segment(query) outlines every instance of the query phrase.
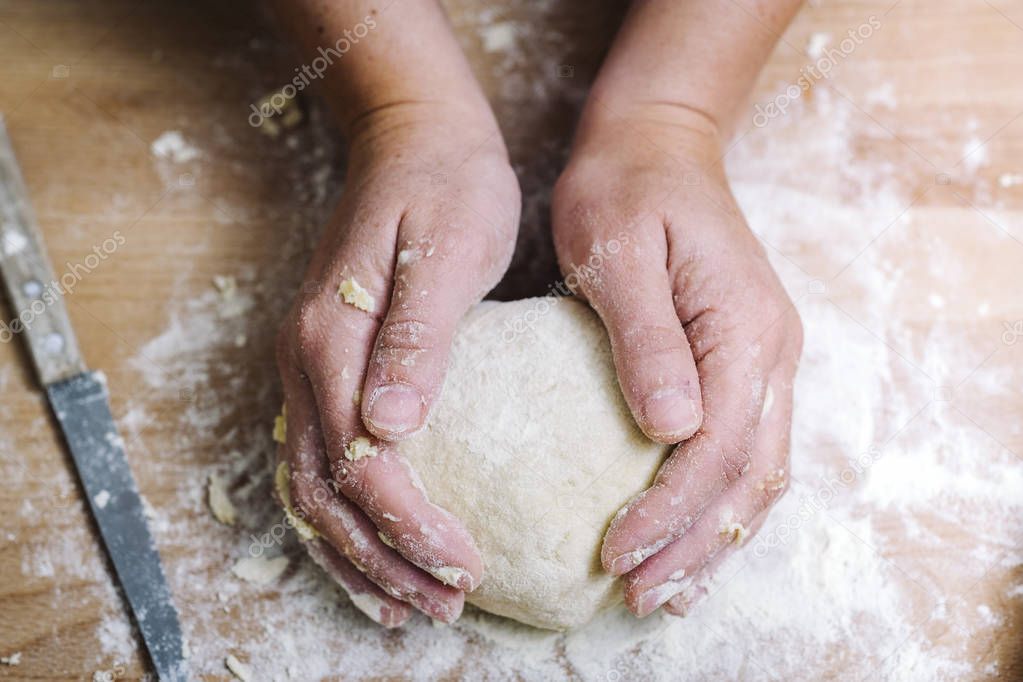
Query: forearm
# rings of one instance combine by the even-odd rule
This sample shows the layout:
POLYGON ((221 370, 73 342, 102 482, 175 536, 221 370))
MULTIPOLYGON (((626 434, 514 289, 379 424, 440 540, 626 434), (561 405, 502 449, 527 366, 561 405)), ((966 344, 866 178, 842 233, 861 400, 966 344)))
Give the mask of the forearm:
POLYGON ((272 0, 272 5, 282 24, 297 40, 316 78, 324 81, 324 92, 339 117, 344 132, 351 137, 368 115, 395 107, 407 109, 438 104, 458 112, 457 116, 479 121, 481 126, 494 125, 492 113, 451 31, 443 11, 436 0, 353 0, 342 2, 323 0, 272 0))
POLYGON ((695 126, 709 128, 722 135, 732 129, 736 112, 743 102, 778 38, 799 8, 802 0, 637 0, 629 12, 594 85, 584 119, 629 116, 664 118, 680 117, 695 126))

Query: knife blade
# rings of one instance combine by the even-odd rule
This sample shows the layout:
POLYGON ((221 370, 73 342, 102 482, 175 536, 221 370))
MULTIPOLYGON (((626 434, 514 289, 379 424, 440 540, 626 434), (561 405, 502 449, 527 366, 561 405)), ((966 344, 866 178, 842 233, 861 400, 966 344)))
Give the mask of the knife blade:
POLYGON ((64 436, 95 521, 121 587, 159 680, 185 680, 187 675, 180 624, 163 568, 146 520, 142 501, 111 413, 106 383, 101 373, 89 371, 84 363, 64 304, 61 286, 54 277, 2 117, 0 117, 0 273, 16 316, 1 332, 24 335, 33 363, 64 436))

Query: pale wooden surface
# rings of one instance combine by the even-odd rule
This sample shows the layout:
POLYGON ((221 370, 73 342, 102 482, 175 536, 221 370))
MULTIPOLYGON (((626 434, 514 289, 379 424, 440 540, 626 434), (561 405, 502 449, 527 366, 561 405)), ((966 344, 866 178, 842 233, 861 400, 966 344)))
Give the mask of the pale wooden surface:
MULTIPOLYGON (((308 179, 309 160, 247 126, 248 104, 286 81, 296 60, 245 3, 139 5, 134 2, 2 2, 0 6, 0 101, 55 267, 79 260, 117 229, 127 236, 127 244, 79 283, 67 304, 88 363, 109 376, 114 413, 128 424, 132 407, 143 406, 148 418, 129 447, 141 488, 154 507, 167 504, 218 458, 232 438, 270 446, 265 427, 277 405, 271 347, 274 328, 300 276, 316 227, 331 203, 308 179), (249 341, 242 349, 219 340, 203 355, 205 376, 171 395, 141 381, 140 371, 176 373, 179 367, 145 367, 144 345, 165 330, 174 302, 208 292, 213 274, 242 271, 273 285, 258 292, 254 309, 236 324, 249 341), (180 166, 154 163, 149 143, 170 128, 184 131, 204 151, 201 160, 180 166), (182 435, 178 415, 189 408, 217 405, 216 419, 182 435), (305 235, 282 248, 281 233, 297 230, 305 235)), ((1023 192, 998 189, 998 174, 1023 171, 1023 87, 1023 8, 1017 2, 897 2, 882 31, 845 63, 832 96, 861 100, 882 77, 898 91, 898 109, 865 114, 854 152, 861 161, 893 164, 910 197, 923 193, 913 231, 949 246, 977 285, 969 291, 946 291, 947 310, 962 335, 985 349, 1001 332, 1000 321, 1023 318, 1020 290, 1023 253, 1012 240, 993 253, 968 232, 981 224, 976 176, 960 184, 962 127, 971 119, 991 158, 978 174, 1000 204, 990 213, 1019 240, 1023 192), (990 302, 991 318, 975 320, 978 299, 990 302), (945 172, 951 185, 935 182, 945 172)), ((104 578, 58 570, 52 575, 26 569, 26 554, 42 536, 68 536, 67 552, 93 558, 97 546, 41 395, 19 347, 0 345, 0 439, 5 477, 24 481, 19 488, 0 487, 0 656, 21 650, 22 666, 0 669, 0 677, 12 679, 84 679, 98 669, 97 612, 118 605, 104 578)), ((555 178, 573 114, 619 11, 569 8, 551 13, 562 32, 587 37, 566 45, 538 44, 537 49, 562 50, 557 60, 520 65, 522 102, 531 100, 530 77, 561 88, 540 107, 517 102, 515 83, 489 81, 498 68, 472 36, 464 41, 494 97, 527 193, 526 229, 546 226, 544 187, 555 178), (572 83, 560 83, 542 71, 557 63, 573 65, 572 83)), ((996 662, 1005 680, 1020 678, 1021 601, 1002 596, 1021 580, 1018 568, 955 569, 955 557, 969 555, 973 542, 970 528, 937 525, 948 545, 938 556, 920 551, 909 537, 893 559, 912 561, 954 594, 969 592, 996 609, 1004 624, 971 637, 958 628, 934 628, 933 641, 963 638, 976 672, 996 662)), ((797 77, 811 31, 841 34, 870 14, 883 15, 892 3, 858 0, 804 9, 766 69, 755 98, 760 102, 797 77)), ((965 386, 964 412, 1009 451, 1023 452, 1023 437, 1016 425, 1023 411, 1023 396, 995 402, 965 386)), ((926 331, 934 313, 925 300, 939 278, 915 248, 892 252, 906 270, 898 309, 907 323, 926 331)), ((505 296, 524 291, 521 281, 550 282, 556 274, 542 238, 524 241, 517 271, 499 293, 505 296)), ((844 260, 826 254, 827 225, 821 225, 821 250, 784 253, 794 267, 827 280, 844 260)), ((841 160, 824 159, 783 183, 812 183, 842 196, 841 174, 828 168, 841 160)), ((870 303, 836 276, 827 293, 868 326, 874 315, 870 303)), ((336 138, 308 132, 298 140, 336 161, 324 187, 337 187, 344 158, 336 138)), ((1001 351, 986 368, 1020 384, 1021 344, 1001 351)), ((161 548, 169 564, 184 563, 197 551, 190 542, 168 541, 161 548)), ((251 624, 237 611, 221 625, 240 641, 251 624)), ((205 508, 196 504, 188 517, 198 533, 211 527, 205 508)), ((455 26, 465 28, 470 1, 450 2, 455 26)), ((841 667, 807 671, 807 678, 844 677, 841 667)), ((138 678, 144 668, 139 658, 127 662, 126 677, 138 678)), ((961 378, 987 354, 980 350, 965 361, 961 378)), ((799 130, 766 131, 799 142, 799 130)), ((507 15, 535 18, 517 5, 507 15)), ((886 253, 896 247, 879 240, 874 247, 886 253)), ((915 359, 918 348, 892 349, 915 359)))

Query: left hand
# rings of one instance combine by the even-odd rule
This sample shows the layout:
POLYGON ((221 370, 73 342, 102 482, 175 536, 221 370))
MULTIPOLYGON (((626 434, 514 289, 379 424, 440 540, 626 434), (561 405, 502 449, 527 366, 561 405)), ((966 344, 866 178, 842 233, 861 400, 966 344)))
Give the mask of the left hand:
POLYGON ((624 575, 626 604, 639 617, 667 603, 667 610, 681 615, 693 604, 711 570, 761 525, 769 508, 787 487, 793 380, 802 346, 802 329, 794 307, 755 236, 750 232, 725 180, 716 126, 699 114, 655 104, 653 109, 624 116, 584 117, 568 166, 556 186, 552 203, 554 238, 563 273, 583 269, 580 291, 601 317, 609 334, 619 382, 634 418, 647 436, 664 444, 681 442, 663 464, 652 486, 629 502, 615 517, 602 545, 602 564, 613 575, 624 575), (606 246, 624 232, 629 236, 624 247, 611 249, 606 246), (585 263, 600 263, 588 272, 585 263))

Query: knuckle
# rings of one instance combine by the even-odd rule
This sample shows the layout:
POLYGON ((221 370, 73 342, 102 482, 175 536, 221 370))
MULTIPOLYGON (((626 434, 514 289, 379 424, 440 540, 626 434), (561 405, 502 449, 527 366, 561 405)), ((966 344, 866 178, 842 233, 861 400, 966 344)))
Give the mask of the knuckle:
POLYGON ((722 474, 727 485, 733 484, 748 470, 751 460, 750 454, 743 450, 738 449, 723 451, 721 455, 721 468, 722 474))
POLYGON ((421 358, 427 357, 442 345, 442 332, 436 325, 413 318, 387 320, 380 328, 372 358, 372 364, 377 370, 370 374, 380 381, 409 380, 409 374, 420 370, 415 369, 421 358))
POLYGON ((334 461, 331 468, 334 482, 345 497, 359 507, 364 508, 370 496, 370 488, 364 460, 350 461, 341 456, 334 461))
POLYGON ((327 504, 332 492, 327 482, 314 475, 298 473, 292 475, 290 481, 290 491, 292 505, 296 513, 306 520, 311 520, 317 516, 316 512, 327 504))
POLYGON ((299 357, 305 358, 316 355, 316 351, 323 345, 323 328, 322 317, 317 308, 311 304, 303 304, 297 313, 293 326, 293 335, 296 347, 295 351, 299 357))
POLYGON ((645 358, 656 358, 666 355, 673 355, 684 351, 687 347, 687 341, 684 333, 680 325, 668 326, 645 324, 636 324, 623 329, 620 335, 620 343, 624 344, 635 356, 645 358))
POLYGON ((791 482, 787 466, 772 471, 766 475, 751 488, 755 497, 754 502, 758 512, 774 505, 789 490, 791 482))
POLYGON ((290 492, 293 506, 296 511, 308 515, 312 509, 316 509, 316 497, 314 494, 314 488, 305 477, 292 475, 290 482, 290 492))

